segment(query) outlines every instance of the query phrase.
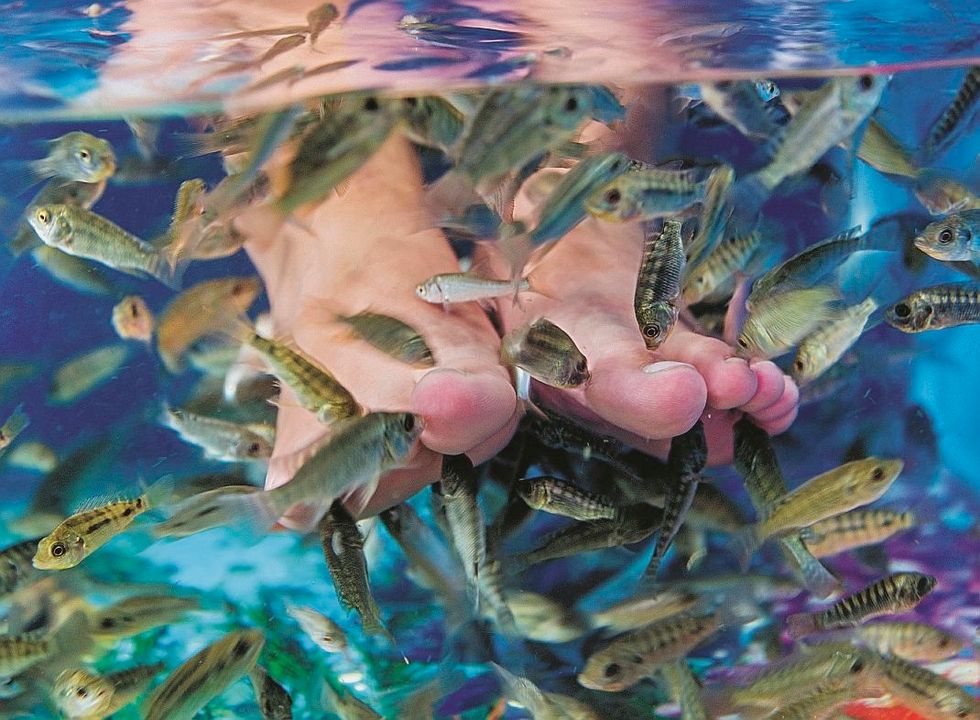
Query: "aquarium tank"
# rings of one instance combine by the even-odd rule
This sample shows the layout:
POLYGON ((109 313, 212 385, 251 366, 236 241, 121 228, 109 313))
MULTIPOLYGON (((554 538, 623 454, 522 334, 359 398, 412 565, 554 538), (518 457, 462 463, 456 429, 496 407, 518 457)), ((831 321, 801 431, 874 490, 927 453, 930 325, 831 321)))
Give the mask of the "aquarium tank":
POLYGON ((980 6, 978 2, 778 1, 254 0, 5 1, 0 52, 0 476, 0 719, 597 719, 965 720, 978 718, 980 577, 980 6))

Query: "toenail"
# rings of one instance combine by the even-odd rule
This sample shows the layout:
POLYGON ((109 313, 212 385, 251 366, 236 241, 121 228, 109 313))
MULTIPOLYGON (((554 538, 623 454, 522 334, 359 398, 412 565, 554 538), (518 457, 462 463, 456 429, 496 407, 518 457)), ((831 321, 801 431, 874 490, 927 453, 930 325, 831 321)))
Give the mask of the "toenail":
POLYGON ((683 367, 686 368, 695 369, 692 365, 685 363, 673 361, 663 361, 659 362, 653 363, 647 365, 642 368, 643 373, 652 374, 683 367))
POLYGON ((725 363, 733 364, 748 365, 746 359, 739 357, 730 357, 724 360, 725 363))

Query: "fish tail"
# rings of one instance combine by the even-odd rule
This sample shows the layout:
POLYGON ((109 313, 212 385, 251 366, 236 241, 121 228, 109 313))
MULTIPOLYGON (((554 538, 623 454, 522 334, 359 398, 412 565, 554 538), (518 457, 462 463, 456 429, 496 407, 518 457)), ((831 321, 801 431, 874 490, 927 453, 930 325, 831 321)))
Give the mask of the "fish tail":
POLYGON ((781 544, 787 560, 793 572, 803 583, 807 590, 820 599, 826 599, 840 588, 840 582, 805 546, 799 538, 783 540, 781 544))
MULTIPOLYGON (((10 440, 21 432, 30 424, 30 420, 23 408, 23 403, 21 403, 13 411, 6 422, 6 434, 10 440)), ((0 433, 0 441, 4 440, 3 433, 0 433)))
POLYGON ((786 625, 788 634, 793 638, 798 639, 810 635, 819 631, 819 623, 817 614, 809 613, 797 613, 791 615, 786 618, 786 625))
POLYGON ((244 527, 255 535, 267 531, 279 516, 267 492, 255 492, 247 495, 195 496, 185 501, 169 519, 156 525, 152 531, 155 537, 164 538, 173 535, 187 536, 222 526, 244 527))
POLYGON ((173 498, 176 486, 175 479, 172 475, 167 475, 159 479, 146 489, 144 496, 148 509, 158 508, 171 502, 173 498))
POLYGON ((741 568, 743 572, 747 571, 751 561, 752 557, 761 545, 761 541, 758 536, 756 525, 746 525, 738 530, 733 536, 741 568))

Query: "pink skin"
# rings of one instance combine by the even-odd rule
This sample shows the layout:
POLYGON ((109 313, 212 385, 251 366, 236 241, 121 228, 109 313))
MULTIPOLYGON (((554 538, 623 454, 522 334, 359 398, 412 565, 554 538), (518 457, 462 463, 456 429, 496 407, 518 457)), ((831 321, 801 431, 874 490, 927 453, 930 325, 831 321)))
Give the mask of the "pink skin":
MULTIPOLYGON (((406 141, 393 137, 351 180, 348 188, 296 217, 308 230, 288 224, 274 236, 258 234, 245 246, 266 284, 276 331, 319 360, 368 410, 409 410, 424 417, 425 431, 408 467, 386 476, 362 514, 373 514, 416 493, 439 476, 441 453, 467 453, 477 465, 493 456, 508 442, 522 413, 506 369, 498 361, 500 339, 477 304, 454 305, 448 312, 415 297, 415 285, 437 273, 459 270, 449 244, 422 210, 422 186, 416 160, 406 141), (366 310, 393 315, 421 331, 438 361, 438 368, 423 371, 400 363, 350 336, 333 314, 352 314, 366 310)), ((664 456, 671 438, 689 429, 700 416, 706 421, 710 463, 727 463, 732 457, 732 423, 747 411, 770 433, 783 432, 795 418, 799 392, 772 362, 737 359, 732 348, 721 341, 698 335, 680 322, 657 352, 646 350, 637 327, 632 304, 642 238, 636 225, 616 225, 589 219, 564 238, 533 272, 534 283, 548 295, 523 294, 523 310, 506 300, 498 306, 505 329, 544 315, 568 332, 588 358, 593 377, 586 387, 563 391, 535 386, 539 402, 585 419, 651 453, 664 456)), ((287 482, 297 462, 295 454, 327 430, 285 390, 280 404, 277 438, 266 486, 273 487, 287 482)), ((315 517, 306 509, 295 509, 281 521, 290 528, 307 529, 315 517)), ((518 198, 514 215, 530 212, 525 196, 518 198)), ((489 259, 485 265, 500 270, 500 259, 489 259)))

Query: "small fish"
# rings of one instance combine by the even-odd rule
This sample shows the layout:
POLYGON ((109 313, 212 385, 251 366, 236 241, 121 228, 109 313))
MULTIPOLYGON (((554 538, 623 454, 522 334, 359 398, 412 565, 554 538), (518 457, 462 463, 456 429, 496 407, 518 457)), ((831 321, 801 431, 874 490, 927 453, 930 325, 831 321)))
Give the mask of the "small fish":
POLYGON ((700 684, 686 660, 680 659, 663 665, 660 670, 668 688, 671 697, 681 705, 681 720, 709 720, 709 716, 705 707, 700 684))
POLYGON ((690 241, 685 247, 685 256, 688 264, 693 266, 705 259, 716 249, 723 238, 732 210, 728 203, 728 197, 735 180, 735 172, 731 166, 723 164, 713 170, 705 182, 705 194, 698 220, 697 229, 690 241))
POLYGON ((429 95, 427 96, 411 96, 402 98, 402 110, 406 125, 403 131, 410 140, 424 146, 433 147, 448 152, 458 139, 464 127, 464 116, 452 103, 439 96, 429 95))
POLYGON ((306 634, 319 648, 329 653, 341 653, 347 651, 348 643, 344 630, 326 616, 310 607, 298 606, 287 603, 286 610, 287 614, 297 622, 306 634))
POLYGON ((271 456, 275 439, 275 426, 260 423, 242 424, 196 414, 182 409, 164 408, 161 418, 161 423, 179 434, 182 439, 203 449, 206 457, 218 460, 231 462, 267 459, 271 456))
MULTIPOLYGON (((780 126, 778 114, 775 106, 769 105, 766 97, 760 95, 758 83, 747 80, 733 80, 698 85, 702 100, 713 112, 737 129, 746 137, 767 139, 778 133, 780 126)), ((772 91, 768 90, 765 94, 769 95, 772 91)))
POLYGON ((966 647, 967 643, 945 631, 923 623, 900 621, 886 621, 860 626, 853 631, 856 640, 881 654, 892 655, 912 662, 937 662, 955 656, 966 647))
POLYGON ((883 673, 882 681, 885 688, 899 704, 930 720, 964 720, 977 717, 980 710, 977 700, 966 690, 938 674, 897 657, 882 658, 883 673))
POLYGON ((170 518, 154 526, 153 533, 157 538, 175 538, 186 537, 216 527, 214 518, 215 504, 220 505, 226 497, 236 495, 247 495, 262 492, 261 488, 252 485, 230 484, 207 490, 182 498, 180 503, 170 518))
POLYGON ((849 306, 835 313, 830 320, 816 329, 801 341, 789 372, 800 387, 817 379, 840 359, 861 336, 871 315, 878 307, 877 301, 870 297, 860 303, 849 306))
POLYGON ((325 678, 322 680, 321 697, 321 706, 325 709, 333 709, 342 720, 384 720, 383 716, 379 714, 345 687, 338 688, 329 680, 325 678))
POLYGON ((501 681, 506 697, 524 707, 535 720, 599 720, 599 715, 587 704, 568 696, 543 691, 529 679, 515 675, 495 663, 491 663, 501 681))
POLYGON ((456 161, 456 169, 474 185, 498 181, 509 173, 524 166, 530 158, 553 149, 570 139, 593 110, 594 96, 589 87, 580 85, 519 85, 486 92, 468 121, 452 153, 456 161))
POLYGON ((49 142, 49 151, 47 157, 29 163, 30 174, 34 182, 54 177, 69 181, 93 184, 101 182, 112 176, 116 169, 116 157, 109 142, 82 131, 73 131, 49 142))
POLYGON ((980 286, 976 283, 953 283, 929 287, 915 291, 885 310, 885 321, 893 327, 907 333, 913 333, 941 329, 980 322, 980 286))
POLYGON ((824 611, 809 613, 796 613, 786 619, 788 633, 795 639, 824 630, 857 626, 870 619, 884 615, 906 612, 914 608, 936 586, 936 578, 919 573, 909 572, 900 572, 882 578, 859 591, 840 600, 824 611))
POLYGON ((736 273, 751 275, 750 264, 756 258, 766 253, 760 252, 764 244, 765 236, 758 228, 746 233, 731 233, 709 254, 696 264, 687 266, 682 287, 681 296, 686 305, 691 305, 700 302, 709 302, 721 300, 734 293, 736 273))
POLYGON ((606 629, 612 632, 623 632, 634 629, 678 615, 691 610, 702 600, 701 596, 690 592, 671 588, 641 595, 621 601, 603 610, 592 613, 591 620, 593 627, 606 629))
MULTIPOLYGON (((767 512, 787 491, 783 475, 768 434, 753 423, 746 416, 734 424, 734 467, 741 476, 756 512, 761 515, 767 512)), ((838 588, 840 582, 807 550, 800 537, 789 536, 779 539, 783 555, 795 576, 812 592, 820 598, 826 598, 838 588)))
POLYGON ((537 222, 530 234, 530 239, 536 247, 552 240, 558 240, 579 224, 587 215, 584 203, 595 191, 598 186, 604 185, 628 170, 632 162, 626 154, 615 152, 587 157, 577 163, 566 173, 562 175, 540 207, 537 222))
POLYGON ((916 178, 919 174, 919 168, 914 165, 908 152, 886 128, 872 116, 869 121, 857 150, 857 156, 866 163, 882 173, 909 178, 916 178))
POLYGON ((356 335, 386 354, 404 363, 421 367, 435 367, 436 361, 424 338, 411 326, 395 318, 377 313, 364 312, 351 316, 338 316, 338 320, 350 326, 356 335))
POLYGON ((920 173, 916 181, 914 191, 921 204, 933 215, 944 215, 965 210, 973 210, 980 209, 980 198, 967 187, 941 173, 927 170, 920 173))
POLYGON ((123 339, 133 339, 149 344, 152 340, 155 324, 155 318, 143 297, 132 295, 124 298, 113 307, 111 321, 114 329, 119 337, 123 339))
POLYGON ((513 639, 521 637, 519 629, 504 590, 504 579, 503 566, 500 560, 488 558, 482 565, 478 579, 478 598, 490 612, 495 620, 501 632, 513 639))
POLYGON ((348 611, 355 610, 360 618, 363 630, 367 635, 382 634, 391 637, 382 620, 379 609, 370 588, 366 559, 363 550, 364 539, 353 518, 339 501, 335 501, 320 523, 319 528, 321 544, 331 578, 340 603, 348 611))
POLYGON ((584 668, 578 676, 578 683, 586 688, 608 692, 617 692, 630 688, 643 678, 651 675, 658 666, 683 658, 693 648, 715 633, 720 627, 717 617, 713 615, 682 615, 653 623, 615 638, 609 643, 588 657, 584 668))
POLYGON ((748 357, 771 359, 787 353, 804 338, 832 316, 832 304, 839 296, 836 289, 825 285, 783 292, 758 301, 750 311, 737 338, 740 354, 748 357))
POLYGON ((301 407, 315 414, 318 421, 325 423, 347 419, 361 415, 363 410, 348 390, 321 364, 298 348, 294 349, 282 341, 267 339, 246 322, 242 321, 234 324, 232 332, 238 340, 256 349, 268 363, 274 373, 295 395, 301 407))
POLYGON ((98 507, 81 510, 65 520, 48 535, 40 540, 33 562, 35 568, 46 570, 64 570, 75 566, 97 549, 124 530, 140 515, 169 498, 172 491, 172 478, 166 477, 154 484, 142 495, 135 499, 114 501, 98 507))
POLYGON ((196 713, 234 681, 248 672, 254 665, 265 642, 264 634, 255 629, 232 631, 194 655, 172 672, 147 698, 140 707, 141 717, 145 720, 192 720, 196 713))
POLYGON ((963 81, 951 103, 937 118, 930 129, 926 142, 926 152, 928 157, 933 157, 940 151, 951 144, 970 118, 980 96, 980 66, 973 66, 968 69, 963 81))
POLYGON ((66 362, 57 369, 53 375, 49 399, 52 403, 61 404, 72 403, 114 376, 120 371, 130 354, 130 347, 123 343, 112 343, 84 353, 66 362))
POLYGON ((0 635, 0 678, 13 678, 29 668, 36 666, 53 657, 60 656, 69 658, 83 654, 90 649, 90 640, 87 632, 88 624, 84 612, 76 611, 55 628, 46 634, 38 631, 13 635, 0 635))
POLYGON ((319 5, 307 13, 306 17, 308 24, 308 28, 309 38, 311 46, 315 46, 318 38, 323 31, 329 27, 331 23, 339 18, 339 12, 337 8, 333 3, 328 2, 319 5))
POLYGON ((106 714, 111 715, 134 701, 137 697, 143 693, 152 681, 166 666, 163 662, 134 666, 129 668, 104 675, 103 678, 111 684, 114 690, 112 700, 106 714))
POLYGON ((110 642, 137 635, 152 629, 178 622, 186 613, 201 609, 200 599, 170 595, 136 595, 117 602, 94 613, 91 619, 92 635, 98 639, 110 642))
POLYGON ((800 538, 815 557, 825 557, 838 554, 855 548, 882 542, 896 533, 914 526, 915 518, 911 511, 902 512, 881 508, 879 509, 859 509, 826 519, 801 530, 800 538))
POLYGON ((465 571, 479 606, 480 571, 487 559, 485 522, 478 500, 478 483, 472 462, 464 455, 444 455, 440 480, 438 486, 445 520, 450 532, 450 538, 465 571))
POLYGON ((706 183, 698 179, 701 174, 700 169, 686 170, 670 170, 658 168, 643 168, 620 175, 594 191, 585 201, 586 210, 593 216, 609 222, 624 222, 677 216, 705 198, 706 183))
POLYGON ((51 697, 57 707, 67 718, 89 720, 108 716, 114 694, 114 686, 103 677, 83 669, 66 669, 56 677, 52 690, 51 697))
POLYGON ((183 356, 191 346, 207 335, 219 332, 225 327, 228 314, 244 313, 250 308, 262 291, 261 282, 258 277, 234 276, 201 282, 189 288, 173 299, 158 318, 157 335, 157 349, 164 364, 171 373, 179 373, 183 368, 183 356))
POLYGON ((101 296, 114 295, 116 290, 113 284, 94 263, 68 254, 43 243, 31 251, 31 256, 38 266, 59 282, 79 292, 101 296))
POLYGON ((956 213, 928 225, 914 240, 915 246, 928 255, 939 260, 948 261, 970 261, 980 267, 980 208, 956 213))
POLYGON ((103 181, 98 183, 71 182, 56 178, 46 183, 31 200, 26 211, 18 223, 16 234, 7 243, 9 249, 16 257, 24 252, 41 246, 45 247, 29 223, 29 210, 35 206, 58 204, 73 205, 89 209, 101 198, 107 183, 103 181))
POLYGON ((531 508, 584 521, 615 518, 618 508, 608 498, 585 491, 572 484, 553 476, 540 476, 533 478, 526 478, 519 481, 514 490, 531 508))
POLYGON ((73 256, 96 261, 118 271, 141 277, 148 275, 171 287, 177 287, 184 264, 179 255, 180 247, 170 246, 161 250, 135 236, 103 217, 83 208, 62 204, 53 204, 32 207, 27 221, 44 243, 73 256))
POLYGON ((566 332, 547 319, 539 318, 532 323, 511 331, 502 339, 500 357, 503 364, 522 368, 535 379, 549 386, 561 388, 578 387, 587 383, 591 378, 587 360, 566 332))
POLYGON ((831 678, 820 681, 808 688, 807 694, 795 702, 781 705, 769 717, 775 720, 822 720, 829 717, 833 711, 848 702, 867 697, 877 697, 885 692, 878 683, 862 674, 860 677, 863 682, 853 677, 844 676, 831 678))
POLYGON ((0 426, 0 458, 21 433, 30 423, 30 419, 23 410, 23 406, 19 405, 7 418, 0 426))
POLYGON ((522 591, 508 594, 506 601, 521 637, 540 642, 557 643, 570 642, 583 636, 589 629, 589 624, 584 617, 566 604, 533 592, 522 591))
POLYGON ((292 699, 288 692, 261 666, 255 665, 249 672, 249 676, 263 720, 292 720, 292 699))
POLYGON ((522 278, 515 289, 514 282, 480 277, 469 273, 447 273, 433 276, 417 286, 415 292, 418 297, 430 303, 447 305, 453 303, 479 301, 510 295, 516 292, 532 292, 529 278, 522 278))
POLYGON ((0 550, 0 598, 6 597, 36 578, 38 574, 32 563, 32 558, 36 552, 40 538, 19 541, 0 550))
POLYGON ((643 253, 634 296, 634 312, 645 346, 650 350, 655 350, 667 339, 677 319, 679 312, 676 302, 680 294, 682 277, 685 265, 684 250, 681 238, 681 222, 666 220, 662 232, 648 236, 644 243, 643 253))

